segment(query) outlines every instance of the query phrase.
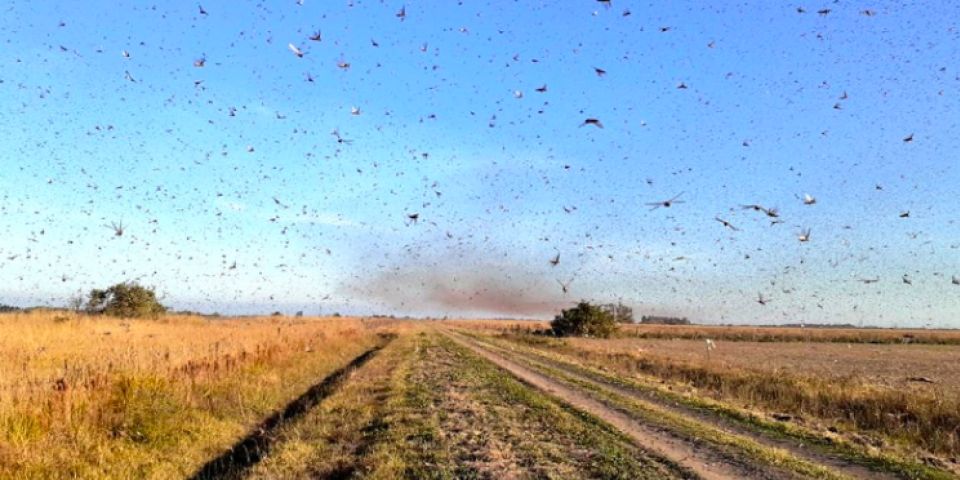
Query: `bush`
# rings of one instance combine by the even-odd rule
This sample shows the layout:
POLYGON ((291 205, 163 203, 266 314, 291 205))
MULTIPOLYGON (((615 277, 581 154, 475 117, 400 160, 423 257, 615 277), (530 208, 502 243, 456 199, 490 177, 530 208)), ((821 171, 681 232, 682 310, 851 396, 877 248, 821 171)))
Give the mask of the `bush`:
POLYGON ((95 289, 91 291, 85 309, 88 313, 99 314, 121 317, 154 317, 166 312, 166 308, 158 302, 154 290, 132 283, 120 283, 112 286, 105 290, 95 289))
POLYGON ((592 305, 582 300, 576 307, 564 310, 550 323, 555 336, 585 336, 603 338, 608 338, 615 332, 618 326, 613 314, 602 307, 592 305))

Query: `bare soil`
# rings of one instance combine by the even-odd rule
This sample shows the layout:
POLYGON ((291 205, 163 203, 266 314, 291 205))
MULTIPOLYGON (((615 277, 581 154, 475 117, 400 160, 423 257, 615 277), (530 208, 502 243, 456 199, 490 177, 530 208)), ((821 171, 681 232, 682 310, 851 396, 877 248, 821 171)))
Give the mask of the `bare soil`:
POLYGON ((960 346, 915 344, 861 344, 802 342, 777 343, 771 342, 733 342, 715 341, 716 348, 707 354, 705 342, 701 340, 661 339, 613 339, 600 341, 587 339, 568 339, 576 348, 605 353, 634 353, 700 364, 711 364, 751 370, 840 379, 851 379, 888 388, 932 393, 937 391, 954 396, 960 395, 960 346))

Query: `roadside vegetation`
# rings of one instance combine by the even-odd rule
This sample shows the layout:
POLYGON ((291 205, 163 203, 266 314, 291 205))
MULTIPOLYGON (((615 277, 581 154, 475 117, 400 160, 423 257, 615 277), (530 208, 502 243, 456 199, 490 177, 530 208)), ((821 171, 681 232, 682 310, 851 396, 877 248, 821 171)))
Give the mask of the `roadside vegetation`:
POLYGON ((78 315, 62 312, 0 314, 0 372, 16 372, 0 376, 0 478, 183 478, 231 445, 254 425, 329 374, 380 342, 379 329, 369 328, 359 319, 261 318, 218 320, 179 316, 162 316, 152 321, 78 315))
POLYGON ((617 314, 614 310, 593 305, 588 302, 580 301, 576 307, 565 309, 550 323, 551 331, 547 332, 559 337, 572 336, 603 338, 608 338, 615 333, 618 327, 617 314))

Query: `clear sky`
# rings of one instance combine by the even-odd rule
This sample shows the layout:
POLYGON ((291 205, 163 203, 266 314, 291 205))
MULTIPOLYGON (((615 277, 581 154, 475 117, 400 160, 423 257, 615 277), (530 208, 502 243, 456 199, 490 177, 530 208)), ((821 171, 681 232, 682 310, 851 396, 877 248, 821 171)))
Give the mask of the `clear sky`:
POLYGON ((601 302, 621 299, 641 313, 683 315, 702 322, 797 323, 849 322, 877 325, 960 327, 960 204, 960 5, 950 2, 741 2, 451 1, 273 0, 181 2, 7 2, 0 24, 0 303, 64 305, 71 296, 128 279, 158 288, 168 306, 228 313, 283 311, 546 317, 580 298, 601 302), (778 209, 779 217, 740 207, 747 203, 778 209), (653 210, 648 204, 681 195, 677 203, 653 210), (123 223, 122 237, 109 226, 123 223))

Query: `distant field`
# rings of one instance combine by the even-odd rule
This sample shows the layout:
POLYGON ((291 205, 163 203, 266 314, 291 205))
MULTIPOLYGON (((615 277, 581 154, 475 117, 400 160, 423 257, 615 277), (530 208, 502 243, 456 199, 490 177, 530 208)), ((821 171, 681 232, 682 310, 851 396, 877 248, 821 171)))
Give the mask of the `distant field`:
MULTIPOLYGON (((929 344, 960 345, 960 330, 901 329, 855 328, 832 328, 764 327, 742 326, 629 324, 620 326, 619 337, 628 337, 658 339, 682 339, 763 342, 826 342, 849 343, 899 344, 925 343, 929 344)), ((549 328, 548 321, 487 320, 455 320, 461 328, 508 331, 529 331, 549 328)))
POLYGON ((682 338, 703 340, 707 338, 731 341, 780 342, 796 342, 811 341, 818 342, 903 344, 922 343, 960 345, 960 330, 895 329, 857 328, 820 328, 725 326, 681 325, 676 326, 662 325, 627 325, 622 328, 621 335, 645 338, 682 338))
POLYGON ((896 389, 907 389, 920 395, 937 394, 960 398, 960 347, 940 344, 876 344, 824 342, 757 342, 716 340, 714 349, 707 353, 705 341, 680 339, 619 338, 602 341, 594 341, 587 339, 569 339, 570 344, 587 352, 645 355, 662 359, 712 367, 754 370, 773 374, 806 375, 846 382, 852 381, 896 389))

